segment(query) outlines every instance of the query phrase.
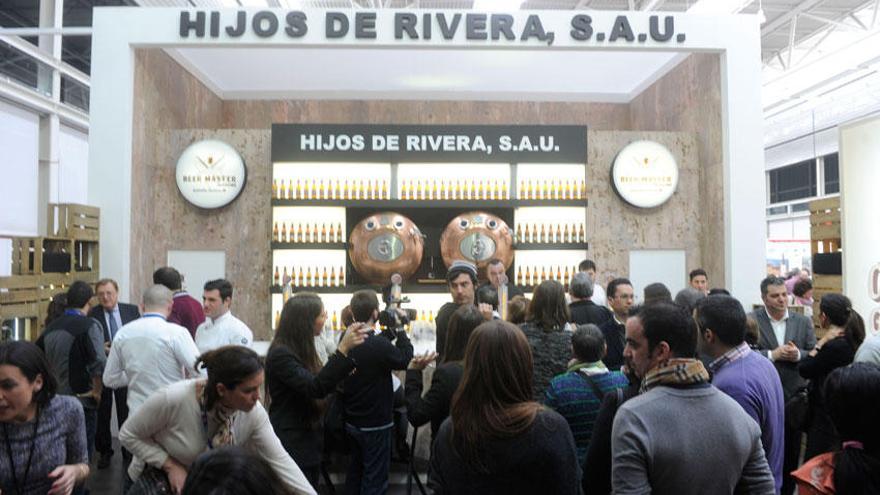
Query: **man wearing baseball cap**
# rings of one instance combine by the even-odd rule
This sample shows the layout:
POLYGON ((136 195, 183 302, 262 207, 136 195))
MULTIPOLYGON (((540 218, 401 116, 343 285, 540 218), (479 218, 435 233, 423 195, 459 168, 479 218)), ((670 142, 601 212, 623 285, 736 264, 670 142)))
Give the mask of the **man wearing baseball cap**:
POLYGON ((473 305, 475 301, 475 288, 477 281, 477 269, 475 265, 467 261, 457 260, 449 267, 446 278, 449 290, 453 301, 445 304, 440 308, 435 319, 436 325, 436 351, 438 355, 438 362, 442 361, 446 339, 446 334, 449 321, 453 313, 460 307, 467 304, 473 305))

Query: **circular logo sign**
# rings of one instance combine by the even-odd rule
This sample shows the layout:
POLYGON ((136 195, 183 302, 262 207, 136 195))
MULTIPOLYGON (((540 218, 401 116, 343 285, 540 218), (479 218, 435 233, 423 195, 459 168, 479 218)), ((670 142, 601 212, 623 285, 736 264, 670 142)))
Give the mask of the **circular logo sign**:
POLYGON ((652 141, 637 141, 628 145, 621 150, 615 159, 612 168, 612 180, 614 188, 624 201, 639 208, 653 208, 666 202, 673 194, 677 186, 679 176, 678 167, 674 157, 667 148, 660 144, 652 141))
POLYGON ((869 297, 876 302, 880 302, 880 263, 876 263, 869 271, 868 290, 869 297))
POLYGON ((246 181, 246 167, 241 157, 233 147, 226 143, 218 140, 204 140, 191 144, 181 155, 176 166, 176 182, 181 193, 187 201, 201 208, 210 209, 222 207, 236 199, 243 189, 246 181))

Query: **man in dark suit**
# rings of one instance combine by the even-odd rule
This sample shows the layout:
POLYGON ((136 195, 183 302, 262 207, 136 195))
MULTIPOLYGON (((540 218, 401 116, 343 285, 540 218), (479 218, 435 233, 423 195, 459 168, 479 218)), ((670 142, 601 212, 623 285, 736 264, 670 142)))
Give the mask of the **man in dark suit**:
MULTIPOLYGON (((89 316, 98 320, 103 328, 105 347, 105 352, 109 354, 110 347, 115 336, 122 326, 140 317, 140 312, 136 305, 118 302, 118 285, 116 281, 111 279, 101 279, 96 286, 96 294, 99 304, 90 311, 89 316)), ((126 388, 112 389, 104 386, 99 407, 95 443, 95 447, 99 455, 98 468, 103 469, 109 466, 113 453, 110 426, 114 395, 116 400, 117 424, 120 429, 128 414, 126 388)), ((127 458, 127 452, 123 451, 123 456, 127 458)))
POLYGON ((632 284, 627 278, 616 278, 609 283, 606 291, 608 303, 613 312, 612 318, 603 323, 599 327, 603 334, 607 345, 607 352, 603 360, 604 364, 612 371, 619 371, 624 362, 623 353, 625 345, 625 325, 630 309, 634 301, 634 294, 632 284))
POLYGON ((569 288, 569 294, 572 302, 569 305, 572 323, 573 322, 579 325, 591 323, 597 325, 601 325, 612 318, 612 314, 606 307, 597 305, 591 300, 593 293, 593 281, 587 273, 583 272, 578 272, 572 277, 569 288))
MULTIPOLYGON (((817 344, 812 321, 805 316, 788 312, 788 297, 785 281, 779 277, 770 276, 763 280, 760 285, 764 308, 753 311, 750 316, 758 323, 759 331, 758 351, 772 361, 780 377, 786 405, 798 390, 806 386, 798 371, 798 363, 817 344)), ((790 495, 794 487, 794 483, 789 473, 796 468, 800 452, 802 432, 787 426, 785 432, 785 449, 783 465, 784 480, 782 490, 782 495, 790 495)))

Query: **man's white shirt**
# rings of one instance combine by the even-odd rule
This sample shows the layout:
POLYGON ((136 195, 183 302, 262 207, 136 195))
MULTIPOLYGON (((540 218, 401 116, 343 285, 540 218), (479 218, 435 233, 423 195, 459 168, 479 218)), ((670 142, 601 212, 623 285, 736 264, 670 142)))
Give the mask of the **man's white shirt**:
POLYGON ((598 284, 594 284, 593 289, 593 294, 590 299, 597 305, 607 307, 608 301, 607 303, 606 291, 602 286, 598 284))
POLYGON ((217 348, 228 345, 239 345, 247 347, 252 347, 253 336, 252 331, 242 322, 228 311, 216 319, 207 318, 197 329, 195 339, 195 343, 201 353, 204 353, 217 348))
POLYGON ((131 414, 137 410, 144 401, 153 393, 172 383, 191 377, 199 376, 194 366, 199 353, 188 331, 183 327, 166 321, 163 315, 156 313, 146 313, 142 317, 121 327, 115 336, 103 375, 104 385, 111 388, 128 387, 127 403, 131 414))

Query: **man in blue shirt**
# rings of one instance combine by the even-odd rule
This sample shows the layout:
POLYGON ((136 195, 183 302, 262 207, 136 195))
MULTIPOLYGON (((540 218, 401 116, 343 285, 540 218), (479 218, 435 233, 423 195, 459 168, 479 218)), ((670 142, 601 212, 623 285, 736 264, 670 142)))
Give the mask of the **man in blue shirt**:
POLYGON ((712 383, 742 406, 746 413, 754 419, 761 428, 764 451, 775 481, 776 493, 781 490, 783 478, 784 437, 784 402, 782 385, 778 373, 771 362, 751 349, 745 341, 746 315, 740 302, 732 297, 724 295, 713 295, 702 300, 695 310, 695 317, 700 333, 700 350, 713 359, 708 367, 713 376, 712 383))

